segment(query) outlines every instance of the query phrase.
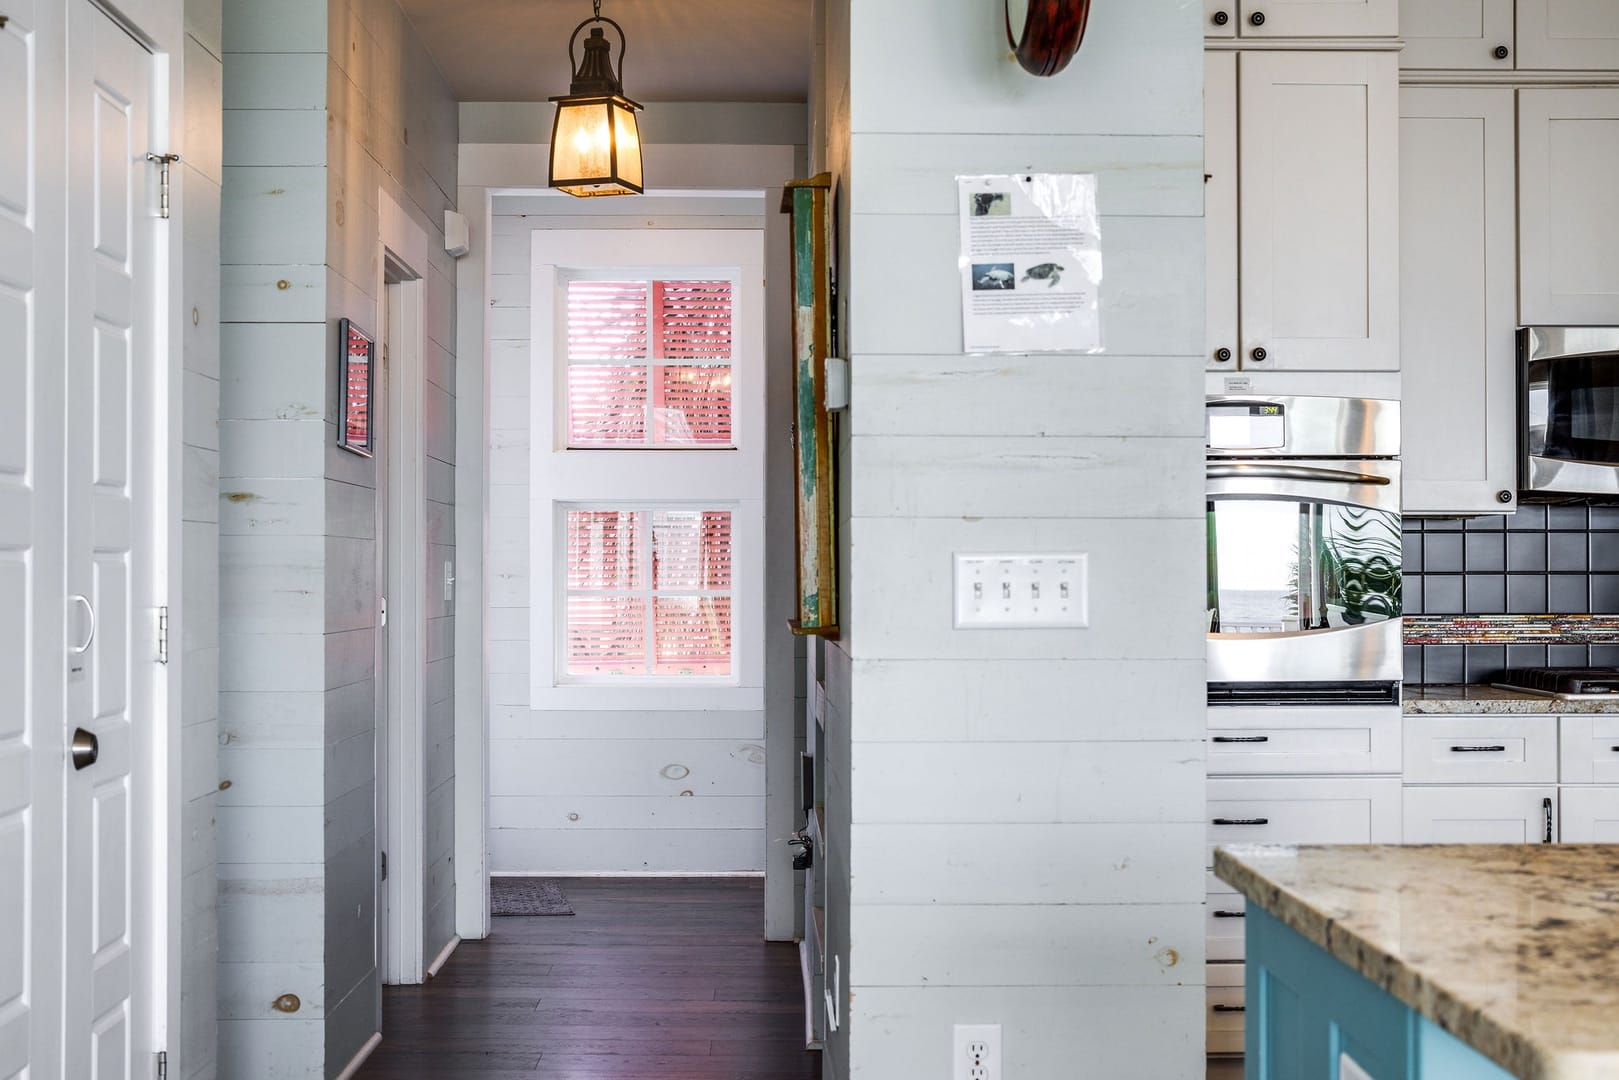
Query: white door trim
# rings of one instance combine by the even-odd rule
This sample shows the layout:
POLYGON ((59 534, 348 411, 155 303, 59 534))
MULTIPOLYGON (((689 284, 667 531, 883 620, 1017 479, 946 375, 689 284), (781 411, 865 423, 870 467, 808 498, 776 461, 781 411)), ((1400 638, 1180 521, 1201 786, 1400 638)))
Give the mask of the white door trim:
POLYGON ((388 341, 388 398, 383 407, 387 430, 387 490, 378 492, 379 505, 386 498, 388 564, 383 592, 388 602, 387 692, 389 703, 386 759, 388 872, 377 899, 388 908, 387 936, 381 979, 390 984, 419 984, 425 977, 423 914, 425 826, 425 770, 424 711, 426 699, 426 506, 423 462, 424 292, 430 252, 428 234, 383 190, 378 190, 379 234, 373 325, 378 327, 378 342, 388 341), (388 327, 382 321, 387 278, 403 281, 388 327))

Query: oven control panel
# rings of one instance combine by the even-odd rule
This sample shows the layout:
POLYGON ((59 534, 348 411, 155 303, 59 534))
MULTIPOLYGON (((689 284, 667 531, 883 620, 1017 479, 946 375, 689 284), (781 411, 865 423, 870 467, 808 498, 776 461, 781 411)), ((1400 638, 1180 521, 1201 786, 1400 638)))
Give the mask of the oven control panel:
POLYGON ((1211 402, 1206 409, 1206 445, 1209 449, 1228 451, 1279 449, 1286 445, 1286 407, 1283 403, 1260 402, 1211 402))

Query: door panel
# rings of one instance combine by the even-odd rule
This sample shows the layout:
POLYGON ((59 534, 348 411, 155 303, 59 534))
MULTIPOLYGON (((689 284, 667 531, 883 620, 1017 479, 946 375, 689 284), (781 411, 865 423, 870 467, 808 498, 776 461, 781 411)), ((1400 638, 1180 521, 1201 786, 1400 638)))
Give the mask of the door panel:
POLYGON ((1519 91, 1519 218, 1521 258, 1520 319, 1524 325, 1602 326, 1619 323, 1619 261, 1613 254, 1619 247, 1619 185, 1612 181, 1619 172, 1619 88, 1590 89, 1527 89, 1519 91))
POLYGON ((1561 791, 1561 841, 1565 843, 1593 843, 1612 844, 1619 843, 1619 787, 1564 787, 1561 791))
POLYGON ((1398 277, 1398 69, 1394 53, 1314 52, 1246 52, 1239 60, 1241 177, 1240 205, 1242 364, 1257 370, 1395 371, 1399 368, 1398 277))
POLYGON ((1205 54, 1205 156, 1206 290, 1207 302, 1205 362, 1209 370, 1236 370, 1240 345, 1238 334, 1238 142, 1237 53, 1212 51, 1205 54), (1229 351, 1221 360, 1221 349, 1229 351))
POLYGON ((1544 843, 1549 800, 1552 819, 1552 836, 1556 837, 1556 788, 1552 786, 1526 787, 1455 786, 1405 787, 1403 794, 1403 842, 1415 844, 1438 843, 1544 843))
POLYGON ((1401 36, 1407 45, 1400 55, 1401 67, 1414 69, 1512 69, 1514 65, 1514 0, 1417 0, 1401 4, 1399 13, 1401 36), (1498 57, 1495 51, 1503 46, 1507 51, 1507 56, 1498 57))
POLYGON ((1359 37, 1392 36, 1398 33, 1399 23, 1395 0, 1244 0, 1241 4, 1240 34, 1246 38, 1292 37, 1359 37), (1262 16, 1257 26, 1254 15, 1262 16))
POLYGON ((1619 5, 1610 0, 1517 0, 1518 67, 1532 69, 1611 70, 1619 67, 1619 5))
POLYGON ((137 809, 148 797, 150 737, 154 729, 150 588, 154 489, 151 480, 153 354, 150 335, 152 206, 147 161, 152 57, 87 0, 76 0, 69 9, 68 422, 68 590, 88 598, 95 620, 88 648, 69 674, 66 733, 83 726, 99 740, 99 757, 86 768, 68 770, 66 800, 65 1073, 97 1080, 130 1077, 137 1036, 140 927, 135 903, 142 834, 136 831, 152 816, 137 809))
POLYGON ((64 1075, 58 1058, 61 920, 61 686, 64 603, 62 584, 62 291, 60 174, 50 156, 54 131, 62 127, 56 90, 38 75, 60 61, 62 30, 49 6, 37 12, 35 0, 6 0, 7 25, 0 29, 0 241, 0 1076, 44 1078, 64 1075))

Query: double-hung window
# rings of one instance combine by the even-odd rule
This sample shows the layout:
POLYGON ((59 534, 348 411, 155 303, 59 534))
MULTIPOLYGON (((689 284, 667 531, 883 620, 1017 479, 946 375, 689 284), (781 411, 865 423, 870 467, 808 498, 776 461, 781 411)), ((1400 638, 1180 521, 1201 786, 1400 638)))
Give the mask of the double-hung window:
POLYGON ((763 446, 764 375, 762 233, 756 230, 541 231, 534 233, 531 466, 533 590, 531 688, 534 702, 574 708, 755 708, 762 702, 763 446))

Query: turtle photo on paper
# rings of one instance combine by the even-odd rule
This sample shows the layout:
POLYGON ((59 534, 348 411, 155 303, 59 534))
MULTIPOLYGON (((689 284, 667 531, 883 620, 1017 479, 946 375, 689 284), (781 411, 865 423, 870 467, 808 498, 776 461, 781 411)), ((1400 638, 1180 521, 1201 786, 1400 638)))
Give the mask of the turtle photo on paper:
POLYGON ((1000 263, 975 264, 971 265, 972 286, 974 291, 1016 290, 1017 280, 1014 263, 1000 263))
POLYGON ((1045 262, 1026 268, 1022 281, 1026 282, 1032 280, 1043 280, 1047 282, 1048 288, 1057 286, 1060 281, 1061 273, 1066 268, 1059 264, 1051 262, 1045 262))

